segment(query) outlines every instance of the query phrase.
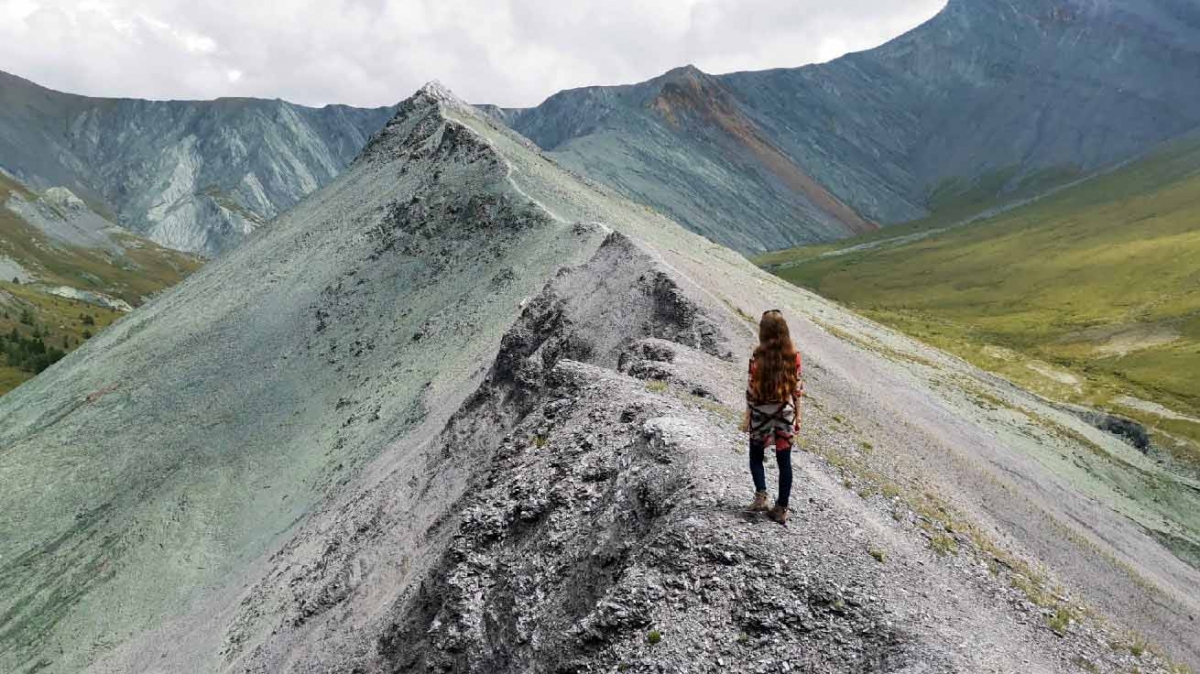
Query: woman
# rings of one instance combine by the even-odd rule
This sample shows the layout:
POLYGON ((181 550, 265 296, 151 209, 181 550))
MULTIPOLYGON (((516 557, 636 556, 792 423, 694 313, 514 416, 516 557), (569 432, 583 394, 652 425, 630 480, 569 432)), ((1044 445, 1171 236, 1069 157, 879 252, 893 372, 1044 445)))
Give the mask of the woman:
POLYGON ((793 345, 787 324, 779 310, 772 310, 763 314, 759 328, 759 343, 750 360, 744 428, 749 431, 750 470, 756 491, 750 510, 756 512, 766 511, 771 520, 786 525, 792 479, 791 453, 795 436, 800 427, 800 399, 803 393, 801 358, 793 345), (766 447, 773 448, 779 469, 779 495, 773 507, 769 508, 763 461, 766 447))

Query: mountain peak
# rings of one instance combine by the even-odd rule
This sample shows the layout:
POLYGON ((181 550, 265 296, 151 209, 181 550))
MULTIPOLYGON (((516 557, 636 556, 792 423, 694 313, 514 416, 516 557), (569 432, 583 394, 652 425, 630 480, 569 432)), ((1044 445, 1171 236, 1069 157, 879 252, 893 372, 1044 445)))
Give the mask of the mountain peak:
POLYGON ((465 103, 460 99, 447 87, 437 80, 430 80, 417 90, 413 97, 420 96, 425 97, 437 101, 461 105, 465 103))
POLYGON ((665 83, 694 82, 705 80, 711 77, 694 65, 689 64, 669 70, 655 80, 665 83))
MULTIPOLYGON (((467 116, 482 119, 488 116, 458 97, 446 87, 437 81, 430 81, 398 105, 395 113, 382 129, 375 133, 360 152, 355 162, 368 158, 374 160, 387 160, 400 157, 407 158, 414 148, 425 143, 435 136, 442 137, 433 131, 442 126, 452 117, 467 116)), ((466 136, 457 131, 450 134, 457 141, 450 141, 451 146, 460 141, 467 143, 466 136)))

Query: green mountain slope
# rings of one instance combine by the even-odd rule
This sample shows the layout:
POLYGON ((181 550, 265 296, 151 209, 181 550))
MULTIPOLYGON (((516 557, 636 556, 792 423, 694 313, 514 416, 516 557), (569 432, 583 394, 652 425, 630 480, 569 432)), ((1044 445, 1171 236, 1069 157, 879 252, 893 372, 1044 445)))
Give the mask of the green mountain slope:
POLYGON ((668 215, 714 241, 750 254, 832 240, 925 217, 950 202, 1007 198, 1023 187, 1043 188, 1127 160, 1200 125, 1200 4, 1184 0, 1126 0, 1118 3, 1081 0, 953 0, 930 21, 880 47, 813 66, 712 75, 687 67, 636 85, 582 88, 560 92, 533 109, 491 111, 566 165, 668 215))
MULTIPOLYGON (((1171 144, 1140 161, 965 227, 908 228, 901 237, 852 240, 833 246, 795 249, 764 256, 757 261, 783 278, 849 304, 878 319, 1050 396, 1113 408, 1176 435, 1200 439, 1200 420, 1200 414, 1200 299, 1200 137, 1171 144)), ((1177 443, 1162 437, 1169 449, 1177 443)))
POLYGON ((124 314, 129 308, 138 306, 155 293, 173 285, 201 266, 201 258, 164 248, 119 228, 79 204, 40 196, 0 172, 0 396, 17 386, 124 314))

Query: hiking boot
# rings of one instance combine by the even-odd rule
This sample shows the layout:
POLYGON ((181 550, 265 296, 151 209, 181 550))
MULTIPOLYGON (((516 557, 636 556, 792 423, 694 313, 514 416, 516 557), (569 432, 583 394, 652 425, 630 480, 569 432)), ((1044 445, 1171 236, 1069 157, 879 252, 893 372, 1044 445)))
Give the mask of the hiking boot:
POLYGON ((766 513, 769 519, 782 525, 786 525, 789 514, 788 508, 777 504, 766 513))
POLYGON ((755 495, 753 502, 748 508, 750 512, 765 512, 769 510, 768 499, 768 493, 765 491, 757 491, 755 495))

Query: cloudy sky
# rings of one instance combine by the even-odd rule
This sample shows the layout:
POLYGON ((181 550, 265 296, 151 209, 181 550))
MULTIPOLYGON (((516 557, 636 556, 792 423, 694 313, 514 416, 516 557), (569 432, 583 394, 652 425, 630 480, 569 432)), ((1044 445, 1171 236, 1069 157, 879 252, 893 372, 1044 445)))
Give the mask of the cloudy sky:
POLYGON ((56 89, 86 94, 150 98, 277 97, 308 104, 338 102, 364 106, 395 103, 428 79, 439 79, 467 100, 515 106, 533 105, 560 89, 585 85, 636 82, 688 62, 712 73, 807 64, 877 45, 932 17, 946 0, 203 0, 0 0, 0 68, 56 89))

